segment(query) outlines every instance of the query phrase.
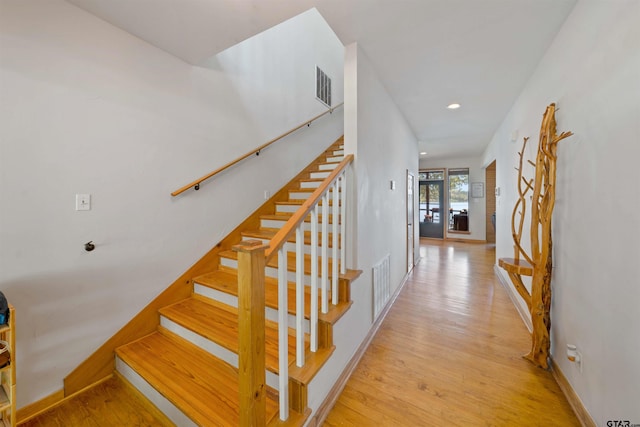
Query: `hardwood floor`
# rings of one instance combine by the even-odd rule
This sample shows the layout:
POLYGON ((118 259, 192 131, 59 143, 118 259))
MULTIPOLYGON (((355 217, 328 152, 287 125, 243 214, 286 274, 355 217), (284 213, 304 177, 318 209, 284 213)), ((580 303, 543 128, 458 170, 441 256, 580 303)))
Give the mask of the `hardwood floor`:
POLYGON ((495 249, 488 245, 422 240, 420 250, 422 260, 416 267, 325 422, 325 426, 574 426, 580 425, 550 372, 535 367, 521 357, 529 350, 530 336, 504 289, 494 276, 495 249))
MULTIPOLYGON (((431 241, 423 241, 420 248, 422 261, 418 264, 324 424, 329 427, 334 426, 574 426, 580 425, 550 373, 535 367, 520 357, 529 350, 530 337, 507 294, 493 274, 494 250, 486 245, 431 241)), ((168 426, 173 424, 116 377, 85 394, 76 397, 58 407, 27 422, 22 426, 168 426)))
POLYGON ((116 426, 127 427, 167 427, 175 425, 168 419, 134 389, 118 377, 114 377, 48 411, 24 423, 19 424, 20 427, 47 427, 51 426, 62 427, 112 427, 116 426))

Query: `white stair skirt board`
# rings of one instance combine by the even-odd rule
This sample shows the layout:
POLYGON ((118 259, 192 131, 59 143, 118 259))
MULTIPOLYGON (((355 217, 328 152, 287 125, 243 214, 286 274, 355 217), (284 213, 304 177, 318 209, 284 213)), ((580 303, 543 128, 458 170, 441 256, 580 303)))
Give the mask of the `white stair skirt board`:
MULTIPOLYGON (((237 308, 237 298, 233 295, 227 294, 211 288, 195 283, 194 286, 194 293, 202 296, 222 302, 230 306, 237 308), (220 297, 221 295, 224 299, 224 302, 220 297)), ((265 319, 276 322, 278 321, 277 310, 270 307, 266 307, 265 312, 265 319)), ((291 328, 295 328, 296 324, 296 318, 294 314, 288 314, 288 326, 291 328)), ((310 329, 309 320, 305 318, 304 333, 309 333, 310 329)))
MULTIPOLYGON (((227 363, 236 368, 238 368, 238 356, 237 354, 202 336, 170 320, 163 316, 160 319, 160 325, 195 345, 227 363)), ((275 374, 267 370, 266 373, 266 379, 267 385, 277 390, 278 388, 278 376, 275 374)))
POLYGON ((172 403, 161 394, 128 365, 116 356, 116 370, 126 379, 150 401, 166 416, 177 426, 184 427, 197 427, 197 425, 172 403))

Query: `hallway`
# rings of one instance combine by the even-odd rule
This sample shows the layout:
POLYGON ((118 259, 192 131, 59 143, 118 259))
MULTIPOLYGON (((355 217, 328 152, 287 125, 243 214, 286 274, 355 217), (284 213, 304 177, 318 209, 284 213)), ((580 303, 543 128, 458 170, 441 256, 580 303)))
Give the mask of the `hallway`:
POLYGON ((495 250, 493 246, 475 244, 421 240, 420 250, 421 258, 325 422, 325 426, 580 426, 564 396, 550 373, 535 367, 521 357, 529 350, 530 336, 505 290, 494 275, 495 250))

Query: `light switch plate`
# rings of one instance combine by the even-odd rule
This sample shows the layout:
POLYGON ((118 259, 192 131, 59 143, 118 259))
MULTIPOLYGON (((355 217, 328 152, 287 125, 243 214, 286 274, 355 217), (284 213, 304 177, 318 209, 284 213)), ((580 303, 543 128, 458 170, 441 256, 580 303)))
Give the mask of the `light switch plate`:
POLYGON ((91 210, 91 195, 89 194, 76 194, 76 211, 84 211, 91 210))

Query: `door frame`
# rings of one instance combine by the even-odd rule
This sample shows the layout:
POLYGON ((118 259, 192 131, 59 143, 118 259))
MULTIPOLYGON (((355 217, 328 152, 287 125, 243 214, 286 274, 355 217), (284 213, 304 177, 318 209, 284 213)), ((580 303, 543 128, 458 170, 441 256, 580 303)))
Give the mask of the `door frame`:
POLYGON ((415 185, 416 185, 415 174, 407 169, 406 186, 407 184, 406 199, 406 221, 407 239, 406 243, 407 253, 407 272, 409 272, 413 269, 415 261, 415 237, 416 201, 415 196, 416 192, 415 185))

